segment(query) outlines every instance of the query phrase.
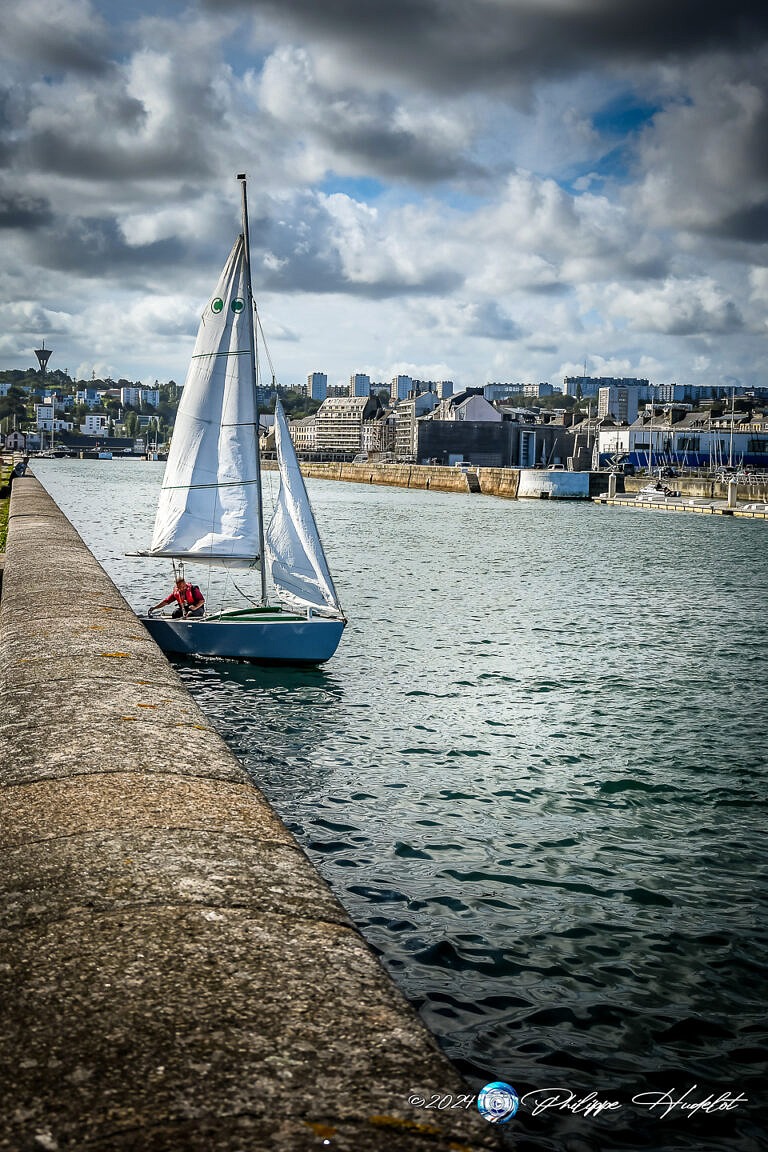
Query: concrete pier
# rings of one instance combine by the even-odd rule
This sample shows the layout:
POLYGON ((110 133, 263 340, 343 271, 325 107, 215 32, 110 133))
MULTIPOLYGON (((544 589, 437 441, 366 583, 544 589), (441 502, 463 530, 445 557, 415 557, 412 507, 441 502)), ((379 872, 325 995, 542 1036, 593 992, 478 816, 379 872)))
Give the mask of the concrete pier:
POLYGON ((244 1152, 316 1149, 454 1152, 497 1147, 497 1133, 477 1112, 468 1089, 393 984, 325 884, 187 692, 172 668, 61 512, 33 477, 14 482, 0 616, 0 850, 0 1148, 14 1152, 84 1149, 90 1152, 244 1152), (428 1110, 408 1103, 410 1094, 470 1099, 470 1106, 428 1110))

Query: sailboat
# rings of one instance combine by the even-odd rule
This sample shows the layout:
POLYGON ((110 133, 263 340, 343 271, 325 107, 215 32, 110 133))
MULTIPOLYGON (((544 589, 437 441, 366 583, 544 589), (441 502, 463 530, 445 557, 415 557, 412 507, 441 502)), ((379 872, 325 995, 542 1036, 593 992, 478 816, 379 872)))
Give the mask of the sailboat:
POLYGON ((202 316, 179 407, 161 489, 151 547, 140 555, 172 560, 175 574, 184 563, 214 565, 229 569, 259 569, 260 599, 235 611, 206 612, 202 618, 144 615, 139 617, 164 652, 268 663, 320 664, 334 655, 346 623, 325 554, 281 403, 275 402, 275 435, 279 488, 270 522, 264 527, 257 393, 257 316, 252 297, 246 180, 241 173, 242 227, 202 316), (277 602, 270 603, 267 584, 269 570, 277 602))

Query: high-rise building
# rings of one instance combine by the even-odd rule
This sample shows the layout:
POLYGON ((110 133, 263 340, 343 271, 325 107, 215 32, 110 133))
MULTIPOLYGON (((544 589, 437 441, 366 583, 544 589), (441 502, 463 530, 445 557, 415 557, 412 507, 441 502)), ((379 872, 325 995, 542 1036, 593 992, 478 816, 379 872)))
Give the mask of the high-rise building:
POLYGON ((413 387, 413 381, 411 377, 407 375, 397 375, 392 379, 390 389, 390 400, 394 403, 407 398, 413 387))
POLYGON ((362 373, 357 373, 350 376, 349 393, 349 397, 368 397, 371 393, 371 381, 369 375, 362 373))
POLYGON ((307 395, 310 399, 323 401, 327 398, 328 392, 328 387, 327 374, 322 372, 312 372, 307 379, 307 395))
POLYGON ((598 418, 608 417, 621 423, 631 423, 636 420, 641 398, 645 400, 644 389, 642 397, 640 387, 633 385, 623 387, 614 385, 600 388, 598 394, 598 407, 597 412, 598 418))
POLYGON ((586 397, 596 396, 602 387, 635 387, 648 389, 649 383, 648 379, 628 378, 618 378, 610 377, 598 378, 586 376, 564 377, 564 391, 566 395, 586 397))

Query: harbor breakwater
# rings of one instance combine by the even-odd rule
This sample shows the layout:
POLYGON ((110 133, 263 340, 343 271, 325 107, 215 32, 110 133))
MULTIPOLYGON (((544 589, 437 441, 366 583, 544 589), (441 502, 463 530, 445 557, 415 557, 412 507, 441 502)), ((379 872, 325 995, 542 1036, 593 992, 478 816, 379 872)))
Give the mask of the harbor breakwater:
POLYGON ((470 1099, 466 1086, 391 982, 343 910, 197 705, 69 522, 34 477, 13 484, 0 619, 2 901, 0 905, 0 1148, 124 1150, 346 1149, 438 1150, 496 1148, 498 1138, 474 1107, 428 1112, 409 1103, 409 1094, 470 1099))

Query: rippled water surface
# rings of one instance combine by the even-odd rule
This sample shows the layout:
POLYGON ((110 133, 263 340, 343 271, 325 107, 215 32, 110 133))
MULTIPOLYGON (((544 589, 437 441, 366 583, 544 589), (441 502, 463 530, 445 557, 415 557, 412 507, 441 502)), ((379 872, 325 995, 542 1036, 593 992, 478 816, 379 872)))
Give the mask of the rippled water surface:
MULTIPOLYGON (((337 655, 323 670, 273 670, 202 660, 177 665, 188 686, 308 852, 422 1017, 476 1090, 488 1080, 506 1080, 521 1094, 549 1087, 620 1103, 598 1116, 551 1108, 534 1116, 529 1099, 504 1132, 520 1152, 607 1152, 614 1149, 759 1151, 767 1146, 764 1083, 766 1064, 766 616, 768 581, 766 524, 545 502, 524 502, 310 481, 329 558, 350 622, 337 655), (676 1101, 691 1088, 687 1103, 743 1093, 749 1100, 694 1114, 631 1102, 639 1093, 670 1092, 676 1101)), ((124 551, 148 545, 162 466, 138 461, 40 462, 33 467, 134 606, 143 609, 170 586, 170 572, 155 563, 123 557, 124 551)))

